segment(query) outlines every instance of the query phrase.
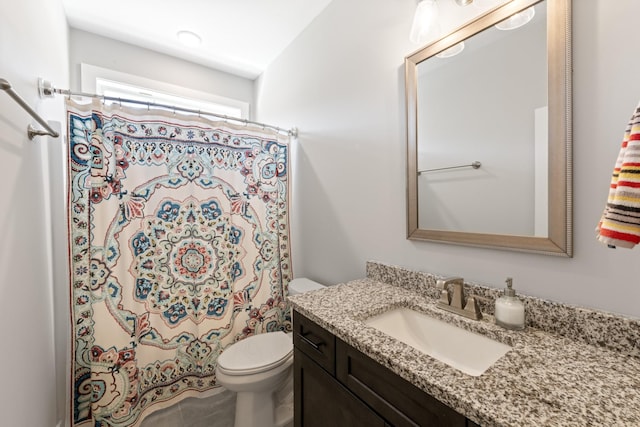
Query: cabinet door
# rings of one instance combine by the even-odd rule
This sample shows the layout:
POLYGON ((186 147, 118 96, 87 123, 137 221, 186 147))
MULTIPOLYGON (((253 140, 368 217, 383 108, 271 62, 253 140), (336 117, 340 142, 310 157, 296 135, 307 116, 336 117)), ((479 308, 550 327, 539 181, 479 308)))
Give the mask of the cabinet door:
POLYGON ((389 422, 392 426, 401 427, 467 427, 467 421, 465 417, 442 403, 367 356, 337 338, 336 343, 336 377, 344 385, 389 422))
POLYGON ((365 404, 348 391, 336 380, 317 364, 300 351, 295 348, 294 357, 294 427, 385 427, 385 422, 365 404))

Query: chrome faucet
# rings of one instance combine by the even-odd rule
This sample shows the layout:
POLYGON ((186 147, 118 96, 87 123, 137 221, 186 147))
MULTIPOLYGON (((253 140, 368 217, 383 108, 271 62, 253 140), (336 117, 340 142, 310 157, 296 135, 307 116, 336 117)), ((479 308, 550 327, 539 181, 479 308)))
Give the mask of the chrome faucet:
POLYGON ((464 293, 464 280, 460 277, 447 277, 449 278, 438 279, 435 286, 439 289, 442 289, 440 299, 437 304, 437 307, 453 313, 461 315, 465 317, 477 320, 483 318, 476 299, 471 296, 467 297, 465 302, 464 293), (452 294, 450 295, 448 288, 449 284, 453 286, 452 294))

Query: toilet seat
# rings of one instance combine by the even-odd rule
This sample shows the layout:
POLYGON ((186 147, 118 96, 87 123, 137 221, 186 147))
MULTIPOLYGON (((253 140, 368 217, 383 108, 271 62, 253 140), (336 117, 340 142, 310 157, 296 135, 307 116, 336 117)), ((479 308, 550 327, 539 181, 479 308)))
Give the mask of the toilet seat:
POLYGON ((223 373, 227 375, 247 375, 256 374, 274 369, 284 364, 293 357, 293 345, 291 336, 279 331, 277 332, 265 333, 252 336, 235 343, 222 352, 218 358, 218 369, 223 373))

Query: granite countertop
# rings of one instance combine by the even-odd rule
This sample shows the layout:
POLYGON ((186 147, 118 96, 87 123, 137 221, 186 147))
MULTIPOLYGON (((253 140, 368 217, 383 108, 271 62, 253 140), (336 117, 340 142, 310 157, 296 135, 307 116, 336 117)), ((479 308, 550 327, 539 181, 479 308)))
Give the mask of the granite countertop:
POLYGON ((529 327, 522 331, 508 331, 495 325, 493 316, 487 315, 480 321, 471 320, 436 308, 434 300, 411 290, 370 279, 362 279, 300 295, 290 296, 289 300, 295 309, 337 336, 423 390, 482 426, 640 426, 640 359, 620 352, 529 327), (480 376, 470 376, 364 324, 363 319, 399 306, 412 308, 469 330, 477 332, 512 346, 511 350, 480 376))

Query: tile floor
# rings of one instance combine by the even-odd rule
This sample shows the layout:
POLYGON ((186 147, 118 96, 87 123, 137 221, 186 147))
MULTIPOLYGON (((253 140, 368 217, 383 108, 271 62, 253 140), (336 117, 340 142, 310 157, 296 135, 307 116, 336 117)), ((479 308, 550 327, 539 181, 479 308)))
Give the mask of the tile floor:
POLYGON ((236 393, 223 389, 220 393, 207 398, 188 398, 173 406, 154 413, 150 415, 142 422, 141 427, 233 427, 236 397, 236 393))

